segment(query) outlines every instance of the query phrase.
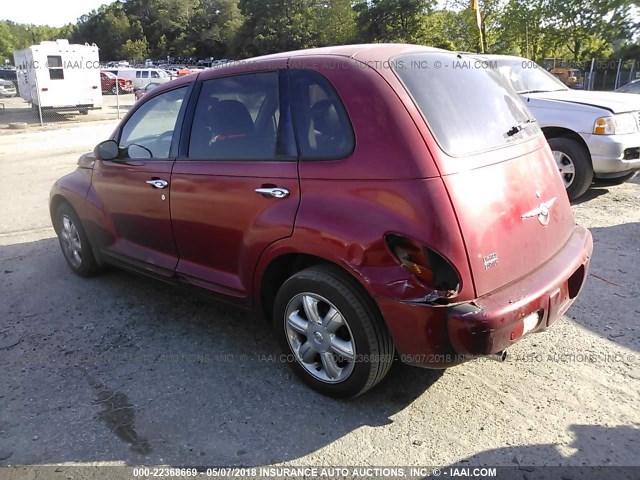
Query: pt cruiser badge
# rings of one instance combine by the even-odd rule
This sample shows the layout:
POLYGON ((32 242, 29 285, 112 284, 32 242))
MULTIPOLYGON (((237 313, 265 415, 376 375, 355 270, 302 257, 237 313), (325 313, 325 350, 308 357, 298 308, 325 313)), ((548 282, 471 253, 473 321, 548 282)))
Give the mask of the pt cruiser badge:
POLYGON ((550 200, 544 203, 542 203, 534 209, 526 213, 521 216, 522 219, 537 217, 540 223, 545 226, 549 223, 549 217, 550 209, 556 200, 556 196, 550 200))

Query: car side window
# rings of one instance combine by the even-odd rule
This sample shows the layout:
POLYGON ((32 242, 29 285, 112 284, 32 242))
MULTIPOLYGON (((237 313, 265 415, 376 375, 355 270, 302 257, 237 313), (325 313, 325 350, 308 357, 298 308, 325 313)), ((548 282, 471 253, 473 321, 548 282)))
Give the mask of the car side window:
POLYGON ((160 78, 159 73, 155 71, 151 71, 151 78, 160 78))
POLYGON ((274 160, 283 159, 279 138, 293 139, 291 122, 284 121, 280 109, 279 81, 278 72, 261 72, 214 79, 204 81, 195 109, 190 138, 188 158, 199 160, 274 160), (284 135, 284 129, 291 129, 291 134, 284 135))
POLYGON ((300 159, 305 160, 320 160, 344 158, 353 151, 355 144, 353 131, 345 109, 336 91, 327 79, 318 73, 307 70, 291 70, 290 81, 293 114, 300 151, 300 159))
POLYGON ((153 159, 165 159, 169 158, 171 144, 176 124, 188 90, 186 86, 160 94, 143 103, 133 114, 122 128, 119 144, 121 148, 126 148, 134 144, 139 145, 149 150, 153 159))

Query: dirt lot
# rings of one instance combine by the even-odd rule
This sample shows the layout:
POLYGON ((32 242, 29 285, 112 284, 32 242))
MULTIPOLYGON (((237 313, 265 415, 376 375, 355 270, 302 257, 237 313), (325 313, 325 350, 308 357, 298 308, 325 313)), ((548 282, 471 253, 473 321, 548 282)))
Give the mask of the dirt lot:
POLYGON ((440 373, 396 365, 387 379, 368 395, 351 401, 336 402, 310 391, 292 376, 285 365, 266 360, 279 350, 266 325, 244 313, 115 269, 88 281, 74 276, 66 266, 50 223, 47 207, 48 191, 55 178, 74 169, 78 155, 109 135, 114 123, 98 123, 23 133, 0 132, 0 356, 0 465, 105 462, 116 464, 237 465, 448 465, 456 463, 506 465, 640 465, 640 338, 638 292, 640 281, 640 178, 619 187, 597 188, 573 208, 578 222, 591 228, 596 243, 590 276, 578 303, 547 332, 529 337, 511 349, 508 362, 475 361, 440 373))

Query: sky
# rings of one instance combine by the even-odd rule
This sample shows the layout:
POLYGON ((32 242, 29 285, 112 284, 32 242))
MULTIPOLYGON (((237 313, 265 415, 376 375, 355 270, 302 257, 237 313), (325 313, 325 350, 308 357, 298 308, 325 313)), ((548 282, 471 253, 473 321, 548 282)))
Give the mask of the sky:
POLYGON ((0 9, 0 20, 8 20, 18 23, 22 23, 60 27, 69 23, 75 23, 78 17, 100 7, 100 5, 111 3, 115 0, 65 0, 61 1, 41 0, 4 0, 0 9))

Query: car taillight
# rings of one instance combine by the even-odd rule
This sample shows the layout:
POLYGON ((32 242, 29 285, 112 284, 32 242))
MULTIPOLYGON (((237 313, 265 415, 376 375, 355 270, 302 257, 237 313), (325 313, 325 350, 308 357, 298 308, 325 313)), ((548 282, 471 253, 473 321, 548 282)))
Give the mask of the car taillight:
POLYGON ((461 292, 461 281, 457 272, 450 262, 441 255, 430 248, 416 241, 398 234, 386 234, 385 239, 387 246, 399 263, 421 282, 424 286, 433 291, 435 300, 447 301, 456 297, 461 292))

